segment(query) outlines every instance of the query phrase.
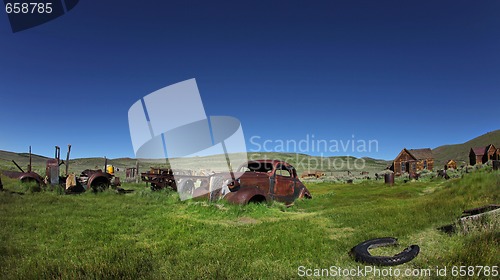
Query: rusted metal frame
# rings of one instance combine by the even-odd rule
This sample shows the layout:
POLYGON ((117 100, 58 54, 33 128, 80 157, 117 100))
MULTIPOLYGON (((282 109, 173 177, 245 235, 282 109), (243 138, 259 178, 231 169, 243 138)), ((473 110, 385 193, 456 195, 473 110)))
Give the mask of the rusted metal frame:
POLYGON ((69 143, 68 145, 68 149, 66 159, 65 168, 65 170, 66 178, 69 174, 69 161, 71 149, 71 145, 69 143))
POLYGON ((31 146, 29 146, 29 159, 28 172, 32 172, 32 157, 31 146))
POLYGON ((27 173, 13 160, 12 161, 17 168, 23 173, 27 173))
POLYGON ((55 158, 57 161, 58 166, 60 166, 61 165, 60 160, 60 148, 59 146, 55 146, 55 158))

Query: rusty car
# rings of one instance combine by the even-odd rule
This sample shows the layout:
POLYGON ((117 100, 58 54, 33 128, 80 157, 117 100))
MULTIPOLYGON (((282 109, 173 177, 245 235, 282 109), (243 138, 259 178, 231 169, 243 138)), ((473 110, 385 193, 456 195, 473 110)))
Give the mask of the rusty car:
POLYGON ((239 204, 247 204, 252 202, 259 203, 268 203, 274 200, 280 202, 290 205, 297 199, 304 198, 312 198, 311 194, 304 184, 299 180, 296 170, 292 165, 280 160, 251 160, 241 165, 235 172, 223 173, 214 173, 207 175, 198 175, 194 172, 179 172, 177 173, 170 169, 153 168, 149 171, 141 174, 141 179, 145 182, 150 184, 152 190, 156 190, 165 188, 169 188, 196 198, 200 197, 215 201, 220 199, 224 199, 232 203, 239 204))

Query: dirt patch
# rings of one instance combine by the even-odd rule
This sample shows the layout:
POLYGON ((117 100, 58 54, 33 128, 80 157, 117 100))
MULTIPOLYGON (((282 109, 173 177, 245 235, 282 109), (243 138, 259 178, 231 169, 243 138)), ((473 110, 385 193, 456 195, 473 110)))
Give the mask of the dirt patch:
POLYGON ((237 223, 240 224, 256 224, 261 222, 257 220, 249 217, 241 217, 237 219, 237 223))

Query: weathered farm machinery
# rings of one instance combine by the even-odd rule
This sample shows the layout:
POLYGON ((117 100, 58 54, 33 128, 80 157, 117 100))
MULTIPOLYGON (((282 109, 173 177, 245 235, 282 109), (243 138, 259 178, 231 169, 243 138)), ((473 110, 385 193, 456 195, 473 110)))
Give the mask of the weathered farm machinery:
POLYGON ((112 182, 114 175, 110 174, 106 172, 107 160, 105 157, 104 172, 100 169, 95 170, 87 169, 81 172, 80 176, 75 176, 75 174, 69 172, 69 161, 71 149, 71 145, 68 145, 68 149, 66 157, 66 161, 61 161, 60 156, 60 149, 57 145, 55 148, 55 158, 47 160, 46 169, 46 181, 52 185, 61 185, 65 187, 66 192, 73 193, 83 192, 87 190, 100 191, 107 189, 111 186, 115 187, 120 185, 119 180, 116 176, 112 182), (65 164, 65 176, 60 176, 60 165, 65 164))
POLYGON ((29 148, 29 162, 27 172, 24 171, 16 162, 17 161, 12 160, 13 164, 20 170, 18 171, 3 171, 1 172, 4 176, 15 179, 19 179, 22 183, 34 183, 39 187, 41 187, 45 185, 43 178, 38 174, 37 173, 32 171, 32 160, 31 145, 29 148))
POLYGON ((71 145, 68 145, 68 149, 65 161, 60 159, 60 149, 57 145, 55 148, 55 155, 53 159, 48 159, 46 163, 46 176, 44 178, 32 170, 32 160, 31 145, 29 148, 29 160, 27 172, 23 170, 16 161, 12 160, 13 163, 20 171, 0 171, 4 176, 15 179, 19 179, 23 183, 35 183, 39 189, 44 186, 49 185, 54 186, 58 185, 63 186, 67 193, 74 193, 83 192, 87 190, 101 191, 110 187, 115 187, 120 186, 120 181, 118 177, 114 177, 113 172, 106 172, 108 166, 107 161, 105 157, 104 172, 100 169, 95 170, 87 169, 81 172, 79 176, 69 172, 69 161, 71 149, 71 145), (64 164, 65 166, 65 176, 60 176, 60 166, 64 164))

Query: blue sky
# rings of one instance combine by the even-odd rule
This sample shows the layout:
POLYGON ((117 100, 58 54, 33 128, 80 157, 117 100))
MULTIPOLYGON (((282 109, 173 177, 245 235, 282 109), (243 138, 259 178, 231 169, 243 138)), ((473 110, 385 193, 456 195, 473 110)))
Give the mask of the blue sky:
MULTIPOLYGON (((352 138, 378 141, 380 150, 367 153, 331 153, 391 159, 403 148, 436 147, 445 144, 460 143, 498 128, 498 106, 500 99, 500 1, 300 1, 255 1, 243 3, 232 1, 193 1, 182 3, 151 1, 81 1, 74 9, 59 18, 29 30, 12 34, 6 13, 0 13, 0 149, 24 153, 31 144, 35 153, 51 156, 55 145, 73 144, 73 157, 107 156, 111 158, 134 156, 128 128, 127 111, 134 102, 157 89, 195 77, 208 115, 232 115, 241 121, 247 141, 254 135, 267 140, 301 140, 312 134, 317 139, 346 141, 352 138)), ((165 104, 165 110, 176 104, 165 104)))

